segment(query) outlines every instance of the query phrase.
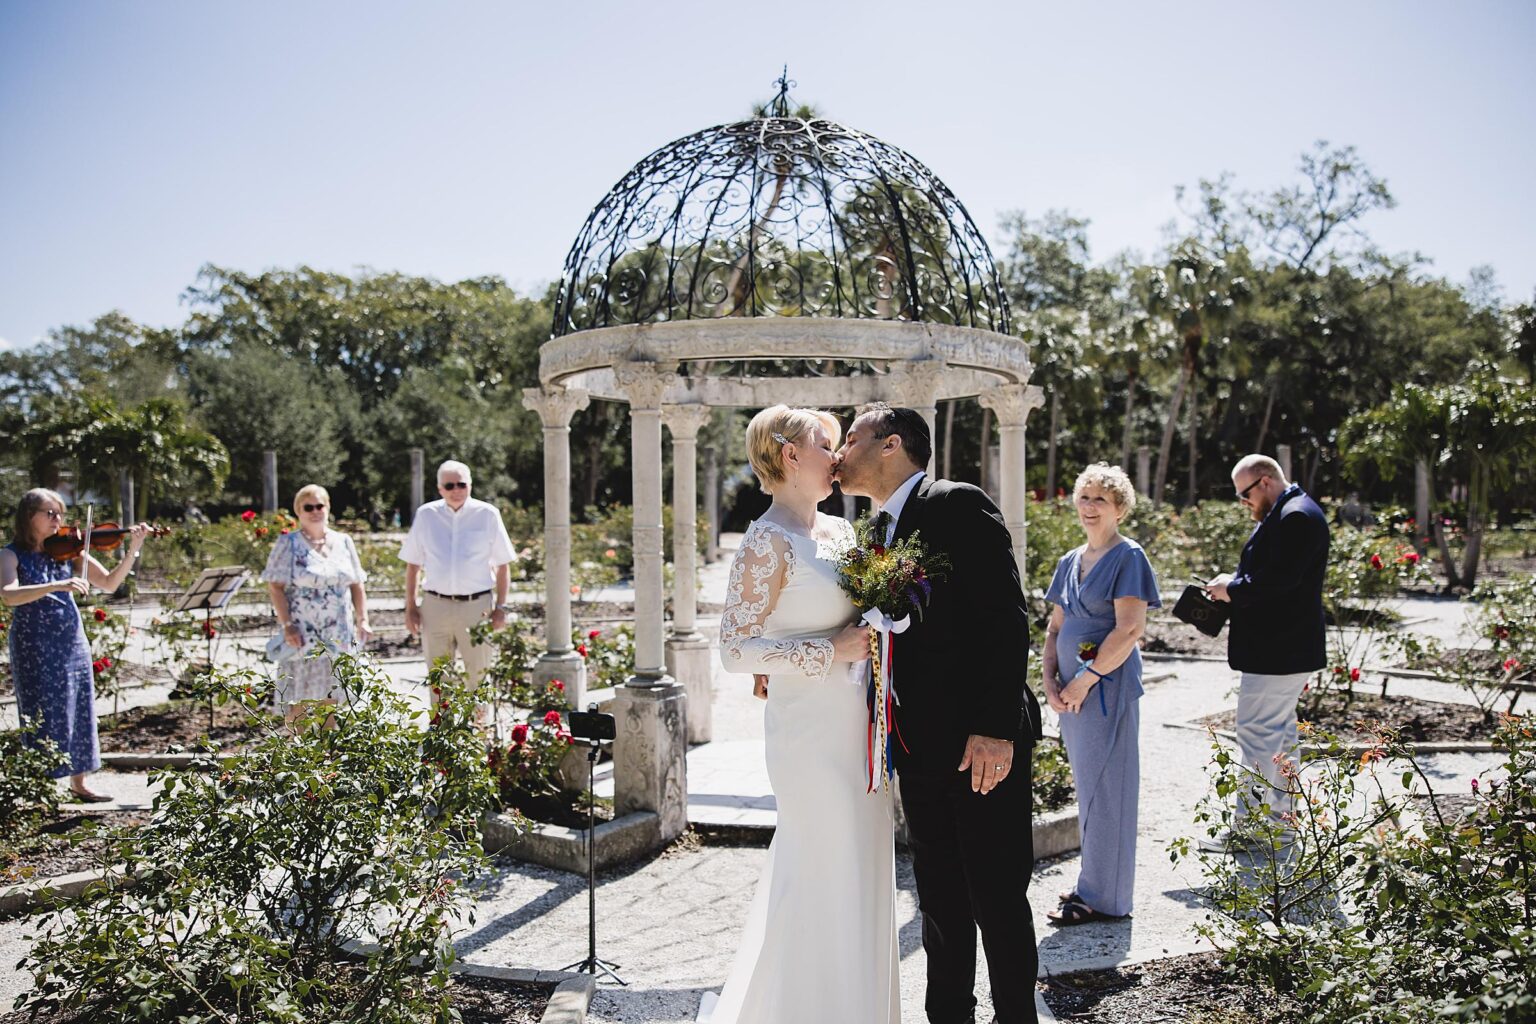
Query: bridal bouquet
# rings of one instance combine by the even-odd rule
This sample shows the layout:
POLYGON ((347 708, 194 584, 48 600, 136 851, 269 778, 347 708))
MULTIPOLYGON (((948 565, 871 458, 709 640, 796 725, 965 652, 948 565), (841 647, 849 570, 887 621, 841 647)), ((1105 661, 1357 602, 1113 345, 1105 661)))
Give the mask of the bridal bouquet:
MULTIPOLYGON (((947 558, 927 553, 918 533, 888 545, 875 536, 875 526, 867 516, 854 523, 855 543, 838 558, 837 567, 840 586, 856 607, 865 612, 879 610, 893 624, 906 621, 915 614, 919 619, 931 593, 934 577, 941 577, 948 567, 947 558)), ((905 631, 904 623, 896 632, 905 631)))
POLYGON ((838 557, 837 568, 840 586, 871 627, 871 673, 868 698, 871 711, 867 741, 868 791, 873 793, 877 786, 887 787, 894 772, 893 741, 900 741, 899 729, 895 727, 891 708, 896 699, 890 682, 894 635, 906 631, 914 615, 920 619, 931 595, 933 580, 947 571, 948 561, 941 555, 927 553, 918 533, 887 545, 872 519, 864 517, 854 524, 855 543, 838 557))

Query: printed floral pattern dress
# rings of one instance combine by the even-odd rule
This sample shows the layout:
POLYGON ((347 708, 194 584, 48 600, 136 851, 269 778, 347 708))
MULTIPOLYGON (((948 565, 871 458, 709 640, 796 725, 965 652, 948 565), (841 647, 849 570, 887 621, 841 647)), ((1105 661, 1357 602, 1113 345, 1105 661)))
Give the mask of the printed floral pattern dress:
POLYGON ((284 585, 292 623, 297 625, 304 640, 298 656, 285 659, 279 666, 275 702, 278 707, 306 700, 340 699, 344 696, 334 680, 331 653, 355 653, 359 648, 352 617, 351 586, 367 581, 350 536, 328 529, 320 551, 312 548, 298 529, 278 537, 261 578, 265 582, 284 585))
MULTIPOLYGON (((36 737, 53 741, 70 762, 51 773, 56 778, 92 772, 100 768, 92 659, 81 616, 70 591, 62 591, 14 608, 9 634, 9 653, 20 719, 36 723, 36 737)), ((24 550, 13 544, 7 546, 17 557, 18 583, 27 586, 69 579, 73 573, 72 562, 59 562, 44 553, 24 550)))

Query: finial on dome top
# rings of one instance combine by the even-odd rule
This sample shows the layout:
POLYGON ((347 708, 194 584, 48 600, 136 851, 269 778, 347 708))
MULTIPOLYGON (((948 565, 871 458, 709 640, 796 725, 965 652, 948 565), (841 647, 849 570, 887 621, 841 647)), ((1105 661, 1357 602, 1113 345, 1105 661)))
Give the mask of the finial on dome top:
POLYGON ((780 118, 787 118, 791 116, 791 108, 788 97, 790 88, 798 85, 798 83, 788 79, 787 64, 784 64, 780 79, 775 81, 774 85, 778 86, 778 94, 769 106, 768 111, 772 116, 780 118))

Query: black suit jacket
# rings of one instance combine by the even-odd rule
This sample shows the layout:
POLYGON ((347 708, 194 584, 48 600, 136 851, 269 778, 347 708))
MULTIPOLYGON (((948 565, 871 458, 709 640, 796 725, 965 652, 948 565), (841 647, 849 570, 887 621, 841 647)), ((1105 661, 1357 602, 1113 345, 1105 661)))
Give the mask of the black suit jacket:
POLYGON ((1325 624, 1322 595, 1329 550, 1329 530, 1324 512, 1299 486, 1293 486, 1284 492, 1245 544, 1236 573, 1227 587, 1232 606, 1229 631, 1229 664, 1234 670, 1264 674, 1291 674, 1315 671, 1326 667, 1325 624))
POLYGON ((894 717, 903 743, 896 744, 897 766, 903 771, 954 773, 960 764, 969 734, 1012 740, 1026 747, 1040 736, 1040 709, 1027 684, 1029 634, 1024 600, 1009 533, 998 510, 982 490, 969 484, 925 478, 906 500, 893 537, 900 540, 916 534, 929 552, 942 552, 951 563, 943 579, 937 580, 922 618, 894 638, 894 690, 900 702, 894 717))

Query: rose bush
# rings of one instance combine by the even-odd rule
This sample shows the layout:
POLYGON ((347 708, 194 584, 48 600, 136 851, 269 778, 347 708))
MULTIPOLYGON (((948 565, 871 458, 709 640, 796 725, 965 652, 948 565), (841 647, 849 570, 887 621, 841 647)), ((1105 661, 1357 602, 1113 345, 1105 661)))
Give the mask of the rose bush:
MULTIPOLYGON (((1214 915, 1199 930, 1225 952, 1230 968, 1249 979, 1293 996, 1307 1011, 1307 1023, 1418 1024, 1423 1021, 1522 1022, 1536 1019, 1536 830, 1536 744, 1529 721, 1506 715, 1497 730, 1503 765, 1467 786, 1474 798, 1470 812, 1455 814, 1411 751, 1386 732, 1363 755, 1347 752, 1329 737, 1312 737, 1325 751, 1302 764, 1286 763, 1283 788, 1273 789, 1219 745, 1212 763, 1215 789, 1196 816, 1209 835, 1234 826, 1231 799, 1241 791, 1256 791, 1283 816, 1254 815, 1240 830, 1249 851, 1237 857, 1199 854, 1214 915)), ((1170 850, 1175 860, 1191 856, 1192 842, 1182 838, 1170 850)))
MULTIPOLYGON (((292 733, 273 729, 239 755, 213 758, 207 771, 161 772, 152 821, 115 838, 109 858, 124 861, 133 884, 97 887, 57 905, 24 963, 36 981, 19 1003, 23 1010, 79 1009, 83 1019, 110 1023, 376 1021, 399 1024, 449 1020, 445 988, 453 958, 449 926, 473 911, 462 890, 484 865, 477 822, 493 800, 485 749, 473 721, 474 698, 443 678, 446 711, 430 729, 378 671, 347 655, 336 659, 336 673, 350 698, 333 708, 317 704, 301 717, 292 733)), ((257 715, 255 689, 239 675, 220 677, 221 697, 257 715)))

